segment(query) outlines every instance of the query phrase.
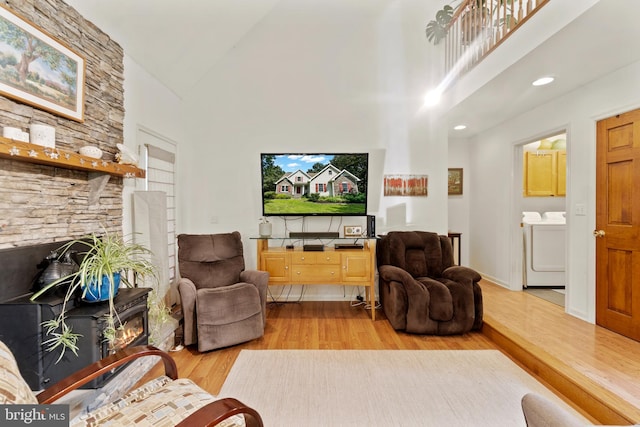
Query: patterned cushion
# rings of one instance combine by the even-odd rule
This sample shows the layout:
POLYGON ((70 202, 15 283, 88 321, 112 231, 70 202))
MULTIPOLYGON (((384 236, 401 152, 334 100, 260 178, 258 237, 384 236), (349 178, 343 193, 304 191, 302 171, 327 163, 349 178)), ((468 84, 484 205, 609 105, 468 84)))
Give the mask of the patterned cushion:
POLYGON ((14 357, 12 353, 4 343, 0 341, 0 404, 38 404, 36 397, 22 377, 14 357))
MULTIPOLYGON (((173 381, 164 376, 148 382, 143 386, 128 393, 121 398, 92 412, 72 420, 71 427, 86 426, 122 426, 126 425, 145 426, 173 426, 201 407, 217 399, 188 379, 178 379, 173 381)), ((218 427, 239 427, 245 425, 243 415, 236 415, 224 421, 218 427)))
MULTIPOLYGON (((121 398, 90 413, 72 420, 71 426, 118 426, 133 425, 142 427, 149 426, 173 426, 200 408, 217 399, 199 387, 189 379, 179 379, 174 381, 163 375, 128 393, 121 398)), ((23 379, 20 373, 13 354, 4 343, 0 341, 0 404, 38 404, 37 398, 23 379)), ((218 427, 245 427, 243 415, 236 415, 219 424, 218 427)))

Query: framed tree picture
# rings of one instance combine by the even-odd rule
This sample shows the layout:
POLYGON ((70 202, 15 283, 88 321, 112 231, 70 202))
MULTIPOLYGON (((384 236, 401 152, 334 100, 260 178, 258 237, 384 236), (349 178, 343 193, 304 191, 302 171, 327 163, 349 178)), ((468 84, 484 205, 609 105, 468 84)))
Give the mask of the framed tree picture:
POLYGON ((448 168, 448 195, 463 195, 463 168, 448 168))
POLYGON ((15 14, 4 6, 0 5, 0 94, 67 118, 82 122, 84 117, 84 93, 85 59, 65 45, 31 23, 15 14))

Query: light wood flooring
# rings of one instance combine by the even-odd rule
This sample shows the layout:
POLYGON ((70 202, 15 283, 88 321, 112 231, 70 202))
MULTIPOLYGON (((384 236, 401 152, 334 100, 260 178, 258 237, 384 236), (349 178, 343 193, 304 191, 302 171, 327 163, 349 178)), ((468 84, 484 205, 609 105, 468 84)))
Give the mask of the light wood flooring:
POLYGON ((510 291, 484 280, 481 284, 483 291, 485 312, 483 333, 515 359, 546 381, 565 396, 588 412, 591 417, 602 423, 627 425, 640 422, 640 343, 593 324, 578 319, 564 312, 564 308, 527 293, 510 291))
MULTIPOLYGON (((267 315, 267 324, 264 337, 238 346, 202 353, 192 346, 172 354, 177 363, 180 376, 190 378, 210 393, 217 394, 241 349, 461 349, 500 349, 529 371, 558 392, 595 422, 621 424, 640 423, 640 343, 623 337, 565 314, 562 307, 523 292, 513 292, 484 280, 481 284, 484 296, 485 324, 482 332, 474 332, 459 336, 442 337, 405 334, 392 329, 381 310, 376 313, 376 321, 372 323, 369 311, 362 306, 353 306, 347 302, 313 302, 269 304, 267 315)), ((145 376, 144 381, 159 375, 162 369, 158 366, 145 376)))

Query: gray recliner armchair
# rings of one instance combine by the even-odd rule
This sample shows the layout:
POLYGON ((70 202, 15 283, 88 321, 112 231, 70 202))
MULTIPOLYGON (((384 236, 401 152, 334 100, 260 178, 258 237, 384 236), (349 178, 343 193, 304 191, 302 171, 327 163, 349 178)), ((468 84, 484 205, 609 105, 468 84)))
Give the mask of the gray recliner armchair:
POLYGON ((178 239, 178 260, 180 275, 178 287, 181 299, 184 319, 184 345, 196 344, 201 352, 242 343, 263 336, 266 322, 266 295, 269 276, 268 272, 253 270, 245 270, 242 243, 240 233, 236 231, 231 233, 201 235, 179 234, 178 239))
POLYGON ((386 316, 395 330, 402 330, 410 333, 440 335, 460 334, 481 329, 483 312, 482 293, 478 283, 482 278, 476 271, 466 267, 454 265, 451 241, 448 237, 436 233, 420 231, 397 231, 390 232, 380 240, 377 246, 377 263, 379 275, 379 290, 381 305, 386 316))

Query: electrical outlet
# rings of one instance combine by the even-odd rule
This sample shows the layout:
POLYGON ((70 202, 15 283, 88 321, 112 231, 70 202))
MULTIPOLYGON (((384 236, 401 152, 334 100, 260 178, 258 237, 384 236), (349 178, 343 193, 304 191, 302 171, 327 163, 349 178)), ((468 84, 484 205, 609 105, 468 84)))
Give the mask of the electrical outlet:
POLYGON ((347 237, 361 237, 362 235, 362 227, 360 226, 345 226, 344 229, 344 236, 347 237))

